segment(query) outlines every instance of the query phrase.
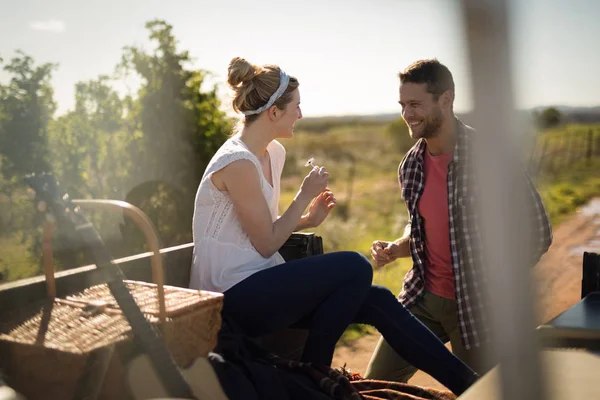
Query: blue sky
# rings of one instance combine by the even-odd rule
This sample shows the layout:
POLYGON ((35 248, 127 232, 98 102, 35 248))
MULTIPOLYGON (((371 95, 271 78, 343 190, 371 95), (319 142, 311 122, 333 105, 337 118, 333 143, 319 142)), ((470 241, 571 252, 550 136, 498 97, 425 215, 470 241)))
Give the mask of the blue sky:
MULTIPOLYGON (((303 112, 307 116, 397 112, 397 72, 418 58, 436 57, 452 70, 457 85, 456 110, 465 112, 472 107, 466 49, 457 0, 292 0, 265 1, 227 0, 102 0, 0 0, 0 58, 9 59, 20 48, 40 62, 57 62, 60 66, 53 79, 59 115, 74 106, 73 89, 76 82, 112 73, 126 45, 149 46, 144 22, 159 17, 172 24, 181 49, 190 50, 195 66, 213 72, 226 104, 228 92, 224 86, 228 61, 235 56, 242 56, 254 63, 277 63, 300 80, 303 112)), ((516 103, 520 107, 554 104, 579 105, 600 105, 600 79, 600 0, 512 0, 512 49, 516 103)), ((136 89, 130 85, 118 80, 114 86, 123 92, 136 89)), ((6 74, 0 72, 0 80, 6 81, 6 74)))

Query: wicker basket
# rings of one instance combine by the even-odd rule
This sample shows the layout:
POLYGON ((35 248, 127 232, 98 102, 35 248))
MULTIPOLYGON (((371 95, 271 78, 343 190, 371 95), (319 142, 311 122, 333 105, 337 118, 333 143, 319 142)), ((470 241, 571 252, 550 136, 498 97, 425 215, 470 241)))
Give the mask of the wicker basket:
MULTIPOLYGON (((217 333, 220 328, 221 322, 222 294, 168 286, 164 285, 164 295, 166 311, 166 317, 161 320, 156 284, 133 281, 125 281, 126 285, 142 311, 151 323, 159 325, 163 337, 177 364, 182 367, 187 367, 198 357, 207 355, 216 345, 217 333)), ((93 304, 100 304, 110 313, 118 310, 118 306, 107 285, 103 284, 94 286, 74 295, 66 297, 67 301, 75 302, 88 307, 93 304)), ((126 320, 119 312, 119 317, 128 327, 127 335, 132 334, 126 320)))
MULTIPOLYGON (((100 284, 63 298, 55 298, 56 293, 52 261, 51 240, 53 224, 47 223, 44 230, 44 266, 49 299, 15 310, 6 316, 0 326, 0 364, 7 375, 10 385, 29 399, 72 398, 91 391, 86 383, 96 379, 96 394, 101 398, 129 398, 121 360, 126 360, 134 349, 133 332, 106 284, 100 284)), ((111 201, 85 201, 95 207, 118 207, 134 220, 145 234, 153 254, 152 263, 154 284, 134 281, 124 281, 136 301, 150 322, 159 326, 167 345, 179 366, 186 367, 198 357, 205 356, 216 346, 217 334, 221 324, 222 294, 163 285, 162 263, 155 229, 145 214, 127 203, 111 201)))

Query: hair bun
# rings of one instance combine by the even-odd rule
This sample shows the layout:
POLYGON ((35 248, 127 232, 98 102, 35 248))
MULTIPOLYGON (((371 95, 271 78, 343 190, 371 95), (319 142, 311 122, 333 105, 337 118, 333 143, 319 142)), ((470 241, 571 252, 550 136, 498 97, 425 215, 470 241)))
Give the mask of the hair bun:
POLYGON ((230 62, 228 68, 228 76, 227 81, 229 85, 233 88, 237 88, 241 84, 248 82, 255 76, 257 68, 252 64, 243 58, 239 57, 234 57, 230 62))

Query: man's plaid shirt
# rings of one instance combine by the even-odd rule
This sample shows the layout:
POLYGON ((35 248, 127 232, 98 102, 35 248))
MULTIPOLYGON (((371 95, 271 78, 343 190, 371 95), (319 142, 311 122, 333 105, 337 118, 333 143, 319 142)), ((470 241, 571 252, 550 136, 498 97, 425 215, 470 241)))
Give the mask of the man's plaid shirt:
MULTIPOLYGON (((453 159, 449 165, 447 182, 448 188, 449 228, 452 264, 454 273, 455 293, 461 338, 464 346, 468 349, 478 347, 489 340, 488 324, 483 311, 483 295, 481 287, 482 277, 481 265, 483 261, 479 249, 479 228, 476 215, 472 172, 469 153, 474 130, 457 120, 458 132, 453 159)), ((407 273, 399 299, 406 307, 413 304, 424 294, 425 282, 425 233, 423 221, 418 211, 418 203, 425 186, 423 167, 426 142, 421 138, 405 155, 399 166, 399 181, 403 198, 409 211, 410 249, 414 264, 412 269, 407 273)), ((531 256, 534 265, 546 251, 552 242, 552 231, 546 212, 540 197, 530 179, 523 172, 523 178, 526 182, 530 196, 532 225, 536 235, 531 256)))

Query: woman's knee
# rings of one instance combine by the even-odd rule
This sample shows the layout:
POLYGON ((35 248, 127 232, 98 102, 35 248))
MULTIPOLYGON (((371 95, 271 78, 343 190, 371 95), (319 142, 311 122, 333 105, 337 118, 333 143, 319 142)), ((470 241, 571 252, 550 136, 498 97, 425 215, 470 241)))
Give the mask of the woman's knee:
POLYGON ((343 262, 342 262, 345 274, 352 275, 359 279, 367 281, 372 283, 373 275, 373 269, 370 263, 367 258, 363 255, 357 252, 347 251, 339 252, 340 257, 343 257, 343 262))
POLYGON ((397 298, 390 289, 384 286, 380 285, 374 284, 371 288, 368 295, 371 300, 375 301, 375 303, 381 303, 398 302, 397 298))

